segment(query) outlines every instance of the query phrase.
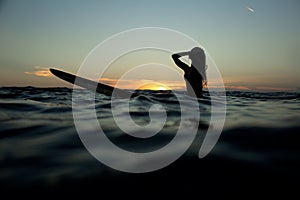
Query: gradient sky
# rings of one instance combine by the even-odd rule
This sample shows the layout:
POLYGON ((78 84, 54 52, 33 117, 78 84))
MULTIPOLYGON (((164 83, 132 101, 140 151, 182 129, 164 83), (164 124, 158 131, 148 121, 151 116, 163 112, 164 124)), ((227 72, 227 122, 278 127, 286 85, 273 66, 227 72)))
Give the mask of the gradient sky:
POLYGON ((47 68, 52 67, 75 73, 88 53, 98 44, 112 35, 129 29, 141 27, 162 27, 176 30, 186 34, 198 41, 209 53, 218 67, 223 77, 226 87, 234 89, 255 89, 300 90, 300 1, 296 0, 279 1, 275 0, 231 0, 225 1, 221 0, 169 1, 153 0, 149 1, 143 0, 138 1, 112 0, 83 1, 65 0, 10 0, 0 2, 0 86, 71 86, 54 77, 47 77, 47 68))

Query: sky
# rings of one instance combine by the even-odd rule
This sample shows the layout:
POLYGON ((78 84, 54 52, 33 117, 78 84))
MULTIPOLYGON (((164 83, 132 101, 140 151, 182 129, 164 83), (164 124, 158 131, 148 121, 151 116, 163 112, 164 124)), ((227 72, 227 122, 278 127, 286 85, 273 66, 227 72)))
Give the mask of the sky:
MULTIPOLYGON (((187 0, 183 1, 172 0, 168 1, 154 0, 149 1, 145 0, 99 0, 95 1, 89 0, 84 1, 66 0, 14 0, 0 1, 0 86, 29 86, 45 87, 64 86, 71 87, 71 85, 49 75, 48 68, 52 67, 73 73, 76 73, 85 58, 93 48, 111 36, 120 32, 135 28, 150 27, 160 27, 179 31, 191 37, 204 47, 216 64, 228 89, 279 90, 300 90, 300 19, 300 1, 296 0, 248 0, 187 0)), ((162 82, 174 90, 184 86, 182 77, 178 76, 175 80, 164 76, 162 82)), ((135 79, 124 83, 124 87, 133 87, 141 79, 135 79)), ((106 83, 112 82, 119 77, 108 76, 101 79, 106 83)), ((127 56, 127 65, 136 63, 135 56, 127 56)), ((152 78, 157 72, 153 74, 149 73, 149 77, 142 77, 146 80, 161 82, 152 78)), ((112 69, 113 73, 119 74, 117 66, 112 69)), ((176 68, 170 59, 169 66, 176 68)), ((144 58, 153 54, 145 52, 144 58)), ((161 56, 170 57, 164 52, 161 56)), ((123 65, 120 59, 119 65, 123 65)))

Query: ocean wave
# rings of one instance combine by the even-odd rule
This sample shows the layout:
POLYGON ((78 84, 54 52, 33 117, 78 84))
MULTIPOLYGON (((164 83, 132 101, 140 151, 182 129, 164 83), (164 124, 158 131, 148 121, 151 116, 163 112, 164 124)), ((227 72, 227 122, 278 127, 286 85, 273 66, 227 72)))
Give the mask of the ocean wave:
MULTIPOLYGON (((0 89, 0 185, 4 188, 9 187, 15 189, 41 187, 47 188, 66 187, 71 184, 75 188, 93 187, 95 183, 102 187, 112 187, 117 181, 119 186, 127 181, 138 188, 142 188, 138 183, 153 184, 158 180, 164 179, 158 184, 162 187, 176 188, 179 180, 185 183, 185 188, 204 188, 208 191, 212 191, 206 183, 215 184, 215 181, 224 184, 217 189, 235 187, 240 188, 239 182, 247 185, 248 181, 263 179, 262 183, 272 185, 279 184, 293 186, 291 181, 300 177, 299 173, 300 161, 299 156, 300 148, 298 144, 300 131, 299 94, 291 92, 269 93, 247 92, 239 91, 226 93, 227 97, 227 110, 225 126, 218 142, 208 156, 202 159, 198 159, 198 152, 209 125, 212 101, 221 104, 214 95, 206 94, 206 98, 198 100, 201 113, 200 121, 194 122, 192 116, 184 120, 190 120, 190 124, 199 123, 199 131, 193 143, 186 153, 178 160, 169 166, 156 172, 145 174, 141 176, 117 172, 100 163, 87 152, 77 134, 72 113, 73 109, 88 111, 95 108, 97 118, 108 138, 114 143, 124 149, 135 152, 149 152, 160 148, 172 140, 180 124, 181 114, 180 106, 175 95, 171 92, 137 91, 141 94, 132 98, 129 102, 132 119, 138 124, 145 125, 149 122, 149 108, 155 104, 160 104, 167 111, 167 120, 162 131, 153 137, 148 139, 134 138, 121 131, 117 126, 111 112, 111 98, 104 95, 87 95, 88 91, 80 90, 80 99, 72 99, 72 90, 67 88, 40 88, 28 87, 22 88, 12 87, 0 89), (193 185, 190 179, 202 180, 198 185, 193 185), (84 102, 84 106, 80 107, 80 102, 84 102)), ((178 92, 187 101, 182 104, 188 104, 189 97, 183 92, 178 92)), ((120 100, 120 112, 126 103, 120 100)), ((183 111, 188 113, 192 111, 183 111)))

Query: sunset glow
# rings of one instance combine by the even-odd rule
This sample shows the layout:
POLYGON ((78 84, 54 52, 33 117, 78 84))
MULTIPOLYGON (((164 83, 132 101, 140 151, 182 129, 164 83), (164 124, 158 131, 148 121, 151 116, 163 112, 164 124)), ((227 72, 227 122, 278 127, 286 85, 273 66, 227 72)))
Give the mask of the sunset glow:
POLYGON ((163 84, 159 83, 149 83, 147 84, 146 84, 138 88, 140 90, 170 90, 172 89, 167 86, 163 84))
POLYGON ((35 69, 35 71, 31 71, 25 72, 24 73, 28 75, 32 75, 45 77, 49 77, 53 76, 50 72, 48 68, 44 68, 39 66, 36 66, 35 69))
POLYGON ((142 80, 134 79, 130 79, 132 80, 126 79, 119 80, 117 79, 105 78, 101 78, 98 82, 122 89, 130 89, 149 90, 184 90, 185 88, 185 84, 183 80, 174 81, 166 80, 162 80, 158 82, 154 80, 148 80, 140 79, 142 80))

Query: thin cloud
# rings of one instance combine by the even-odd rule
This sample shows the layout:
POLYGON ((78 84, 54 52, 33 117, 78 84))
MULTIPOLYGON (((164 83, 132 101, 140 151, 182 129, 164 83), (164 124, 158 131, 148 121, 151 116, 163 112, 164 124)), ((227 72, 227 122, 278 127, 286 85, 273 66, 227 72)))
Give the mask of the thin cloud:
POLYGON ((48 68, 40 67, 41 66, 36 66, 35 69, 35 71, 27 72, 23 72, 28 75, 32 75, 44 77, 49 77, 53 76, 50 72, 48 68))
POLYGON ((226 89, 235 90, 250 90, 253 89, 247 86, 241 86, 243 85, 239 86, 225 86, 226 89))
POLYGON ((285 85, 280 82, 275 82, 268 79, 268 77, 262 77, 267 80, 269 81, 265 81, 255 80, 255 78, 253 75, 253 79, 250 77, 244 77, 246 76, 238 78, 239 77, 233 78, 225 78, 224 81, 225 88, 231 90, 245 90, 264 91, 283 91, 296 90, 296 88, 294 87, 289 87, 285 85))
POLYGON ((242 85, 240 86, 225 86, 226 89, 235 90, 243 90, 250 91, 248 90, 257 91, 285 91, 296 90, 296 88, 279 87, 275 87, 261 86, 246 86, 242 85))

